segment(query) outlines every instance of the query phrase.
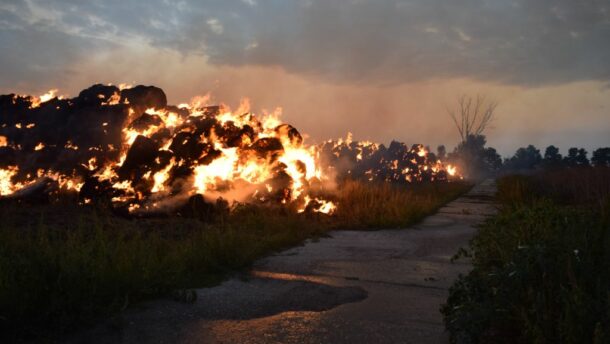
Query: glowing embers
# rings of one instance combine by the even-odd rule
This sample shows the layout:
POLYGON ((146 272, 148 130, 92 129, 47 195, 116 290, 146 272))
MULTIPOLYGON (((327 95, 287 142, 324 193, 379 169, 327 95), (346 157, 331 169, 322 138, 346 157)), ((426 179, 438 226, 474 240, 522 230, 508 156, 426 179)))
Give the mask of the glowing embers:
POLYGON ((26 189, 37 183, 42 182, 53 182, 58 190, 79 191, 83 184, 76 178, 69 177, 56 172, 50 171, 38 170, 36 176, 28 176, 24 182, 14 182, 14 177, 18 175, 20 169, 16 166, 7 166, 9 167, 4 169, 0 168, 0 196, 9 196, 21 192, 21 194, 27 194, 30 190, 26 189))
POLYGON ((123 89, 99 84, 81 92, 77 98, 59 100, 55 106, 40 106, 55 97, 56 91, 40 97, 7 97, 14 107, 5 109, 0 118, 0 153, 9 158, 2 169, 1 196, 11 195, 25 186, 49 180, 60 189, 78 191, 80 203, 87 204, 93 202, 110 203, 117 209, 133 212, 167 210, 185 203, 191 198, 200 195, 209 203, 221 197, 227 201, 256 202, 285 206, 296 211, 331 213, 337 206, 322 197, 318 191, 328 179, 320 166, 318 147, 306 145, 300 133, 293 127, 280 121, 280 109, 259 117, 251 112, 249 102, 245 99, 234 112, 227 105, 207 106, 209 96, 194 98, 192 102, 178 107, 168 106, 163 91, 157 88, 141 86, 123 89), (22 132, 29 128, 27 136, 22 132))
POLYGON ((56 97, 60 99, 63 97, 58 97, 57 96, 58 89, 53 89, 51 90, 50 90, 46 93, 38 97, 32 97, 32 99, 31 108, 35 108, 40 107, 41 104, 47 102, 52 99, 56 97))
POLYGON ((5 169, 0 169, 0 196, 3 196, 11 194, 23 186, 20 184, 16 184, 12 182, 12 178, 17 174, 18 170, 17 166, 10 166, 5 169))
POLYGON ((82 91, 77 98, 52 100, 56 91, 40 97, 7 96, 0 118, 0 152, 3 156, 0 185, 2 196, 9 195, 42 179, 51 180, 61 188, 79 192, 79 201, 85 204, 96 202, 112 204, 115 209, 127 212, 171 211, 196 199, 211 203, 218 199, 274 205, 305 213, 333 213, 337 206, 324 197, 324 191, 336 176, 375 181, 409 182, 443 181, 460 177, 454 166, 443 164, 422 145, 406 146, 395 141, 388 147, 370 142, 353 142, 350 134, 345 140, 327 142, 320 146, 307 145, 298 130, 280 120, 281 109, 258 116, 251 112, 249 102, 245 99, 234 112, 227 105, 209 106, 210 96, 196 97, 188 104, 169 106, 163 90, 151 86, 119 87, 98 84, 82 91))
POLYGON ((383 145, 367 141, 357 142, 353 141, 351 133, 348 133, 347 138, 335 141, 331 140, 324 143, 321 148, 322 160, 329 169, 333 170, 340 177, 347 177, 369 181, 404 182, 412 183, 417 182, 425 182, 446 181, 454 178, 460 180, 459 174, 454 166, 445 164, 437 158, 422 145, 414 145, 409 147, 402 143, 394 141, 387 148, 383 145))

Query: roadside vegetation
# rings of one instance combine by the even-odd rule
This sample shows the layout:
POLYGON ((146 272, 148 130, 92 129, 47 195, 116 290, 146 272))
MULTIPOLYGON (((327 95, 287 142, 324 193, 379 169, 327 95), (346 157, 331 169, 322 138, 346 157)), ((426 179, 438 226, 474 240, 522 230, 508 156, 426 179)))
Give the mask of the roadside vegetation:
POLYGON ((498 179, 498 198, 501 208, 499 214, 483 224, 467 250, 461 252, 459 256, 471 257, 474 268, 467 276, 463 276, 450 288, 450 295, 442 310, 452 343, 609 343, 610 337, 610 167, 571 167, 540 170, 524 175, 510 175, 498 179))
POLYGON ((236 205, 230 209, 222 201, 213 206, 203 202, 188 204, 182 217, 131 219, 117 216, 102 207, 81 207, 69 202, 44 205, 1 204, 0 210, 0 330, 4 339, 52 338, 104 317, 108 317, 137 302, 156 297, 174 297, 182 301, 190 301, 194 296, 188 289, 216 284, 230 273, 248 266, 255 259, 290 246, 297 245, 307 239, 321 236, 331 229, 365 229, 398 228, 415 223, 469 188, 466 183, 447 183, 412 185, 374 184, 343 180, 334 199, 339 205, 337 212, 331 216, 315 213, 299 214, 283 208, 236 205))

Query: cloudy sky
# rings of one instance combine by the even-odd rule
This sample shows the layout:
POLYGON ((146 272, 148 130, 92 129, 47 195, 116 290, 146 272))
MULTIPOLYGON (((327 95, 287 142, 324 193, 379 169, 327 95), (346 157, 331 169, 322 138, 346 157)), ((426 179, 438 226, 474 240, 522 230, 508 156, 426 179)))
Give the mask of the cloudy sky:
POLYGON ((283 118, 307 134, 312 142, 343 136, 350 130, 355 138, 387 142, 392 139, 435 146, 442 143, 452 148, 459 139, 446 112, 461 94, 483 94, 499 103, 493 128, 487 133, 489 143, 505 155, 511 155, 517 147, 532 143, 540 147, 555 143, 565 152, 571 146, 593 147, 610 146, 610 1, 604 0, 243 0, 173 1, 165 0, 49 1, 25 0, 2 0, 0 7, 0 93, 41 94, 51 88, 59 88, 61 94, 72 95, 94 83, 153 84, 165 90, 171 103, 187 102, 191 97, 209 92, 216 101, 237 105, 241 97, 249 97, 256 111, 283 107, 283 118))

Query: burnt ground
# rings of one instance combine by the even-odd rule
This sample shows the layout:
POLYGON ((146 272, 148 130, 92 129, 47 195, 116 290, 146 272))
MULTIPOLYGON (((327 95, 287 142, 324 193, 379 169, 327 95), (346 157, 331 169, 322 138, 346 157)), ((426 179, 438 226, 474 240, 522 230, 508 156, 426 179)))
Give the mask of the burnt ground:
POLYGON ((449 287, 459 274, 467 272, 471 267, 467 261, 449 262, 460 247, 465 247, 476 230, 474 226, 495 211, 491 196, 496 192, 492 181, 485 181, 419 224, 404 230, 357 231, 332 231, 329 236, 257 261, 251 271, 233 278, 216 287, 196 290, 198 298, 192 303, 169 300, 152 301, 127 310, 121 316, 66 340, 73 343, 325 343, 443 343, 448 341, 439 309, 446 299, 449 287))

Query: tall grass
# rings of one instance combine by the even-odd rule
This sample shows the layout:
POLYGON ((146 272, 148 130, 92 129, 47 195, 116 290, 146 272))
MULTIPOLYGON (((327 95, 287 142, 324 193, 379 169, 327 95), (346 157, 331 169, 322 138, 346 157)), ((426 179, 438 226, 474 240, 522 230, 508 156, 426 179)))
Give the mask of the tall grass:
POLYGON ((235 219, 225 223, 209 225, 186 219, 145 220, 133 221, 117 218, 91 210, 74 209, 60 225, 45 218, 48 212, 64 212, 53 207, 48 207, 29 215, 40 220, 32 227, 14 227, 18 215, 7 215, 7 209, 3 209, 3 220, 0 226, 0 309, 2 330, 35 336, 40 329, 51 329, 60 333, 79 323, 91 321, 100 316, 108 315, 144 298, 166 294, 175 289, 205 286, 218 281, 227 271, 243 267, 262 255, 289 245, 294 245, 306 238, 321 233, 322 228, 294 217, 253 212, 236 215, 235 219))
POLYGON ((610 199, 610 168, 606 167, 579 167, 547 170, 542 173, 527 176, 519 175, 506 176, 498 180, 498 198, 504 203, 525 203, 544 197, 551 199, 563 205, 582 206, 593 206, 603 211, 610 199))
POLYGON ((104 209, 84 208, 66 204, 27 206, 16 204, 2 204, 0 210, 0 338, 15 340, 27 338, 53 337, 108 316, 144 299, 168 295, 177 290, 207 286, 219 282, 228 273, 245 267, 259 257, 323 234, 330 229, 345 228, 389 228, 411 224, 469 187, 463 184, 448 184, 415 187, 374 185, 346 182, 337 196, 339 205, 337 214, 330 217, 317 214, 297 214, 281 208, 266 208, 242 205, 229 212, 216 210, 214 220, 210 221, 209 207, 198 210, 195 206, 187 218, 129 219, 114 216, 104 209))
POLYGON ((462 277, 452 286, 447 303, 442 310, 453 343, 606 343, 610 341, 610 225, 608 217, 610 169, 587 168, 549 171, 530 176, 509 176, 498 180, 498 197, 504 206, 499 215, 486 222, 472 241, 470 247, 474 269, 469 275, 462 277))
POLYGON ((434 212, 441 206, 467 190, 469 185, 462 183, 439 184, 431 183, 412 185, 407 188, 403 185, 387 183, 370 184, 348 180, 344 182, 339 191, 339 202, 340 206, 335 220, 338 225, 343 228, 361 229, 372 228, 398 228, 407 226, 421 220, 426 216, 434 212))

